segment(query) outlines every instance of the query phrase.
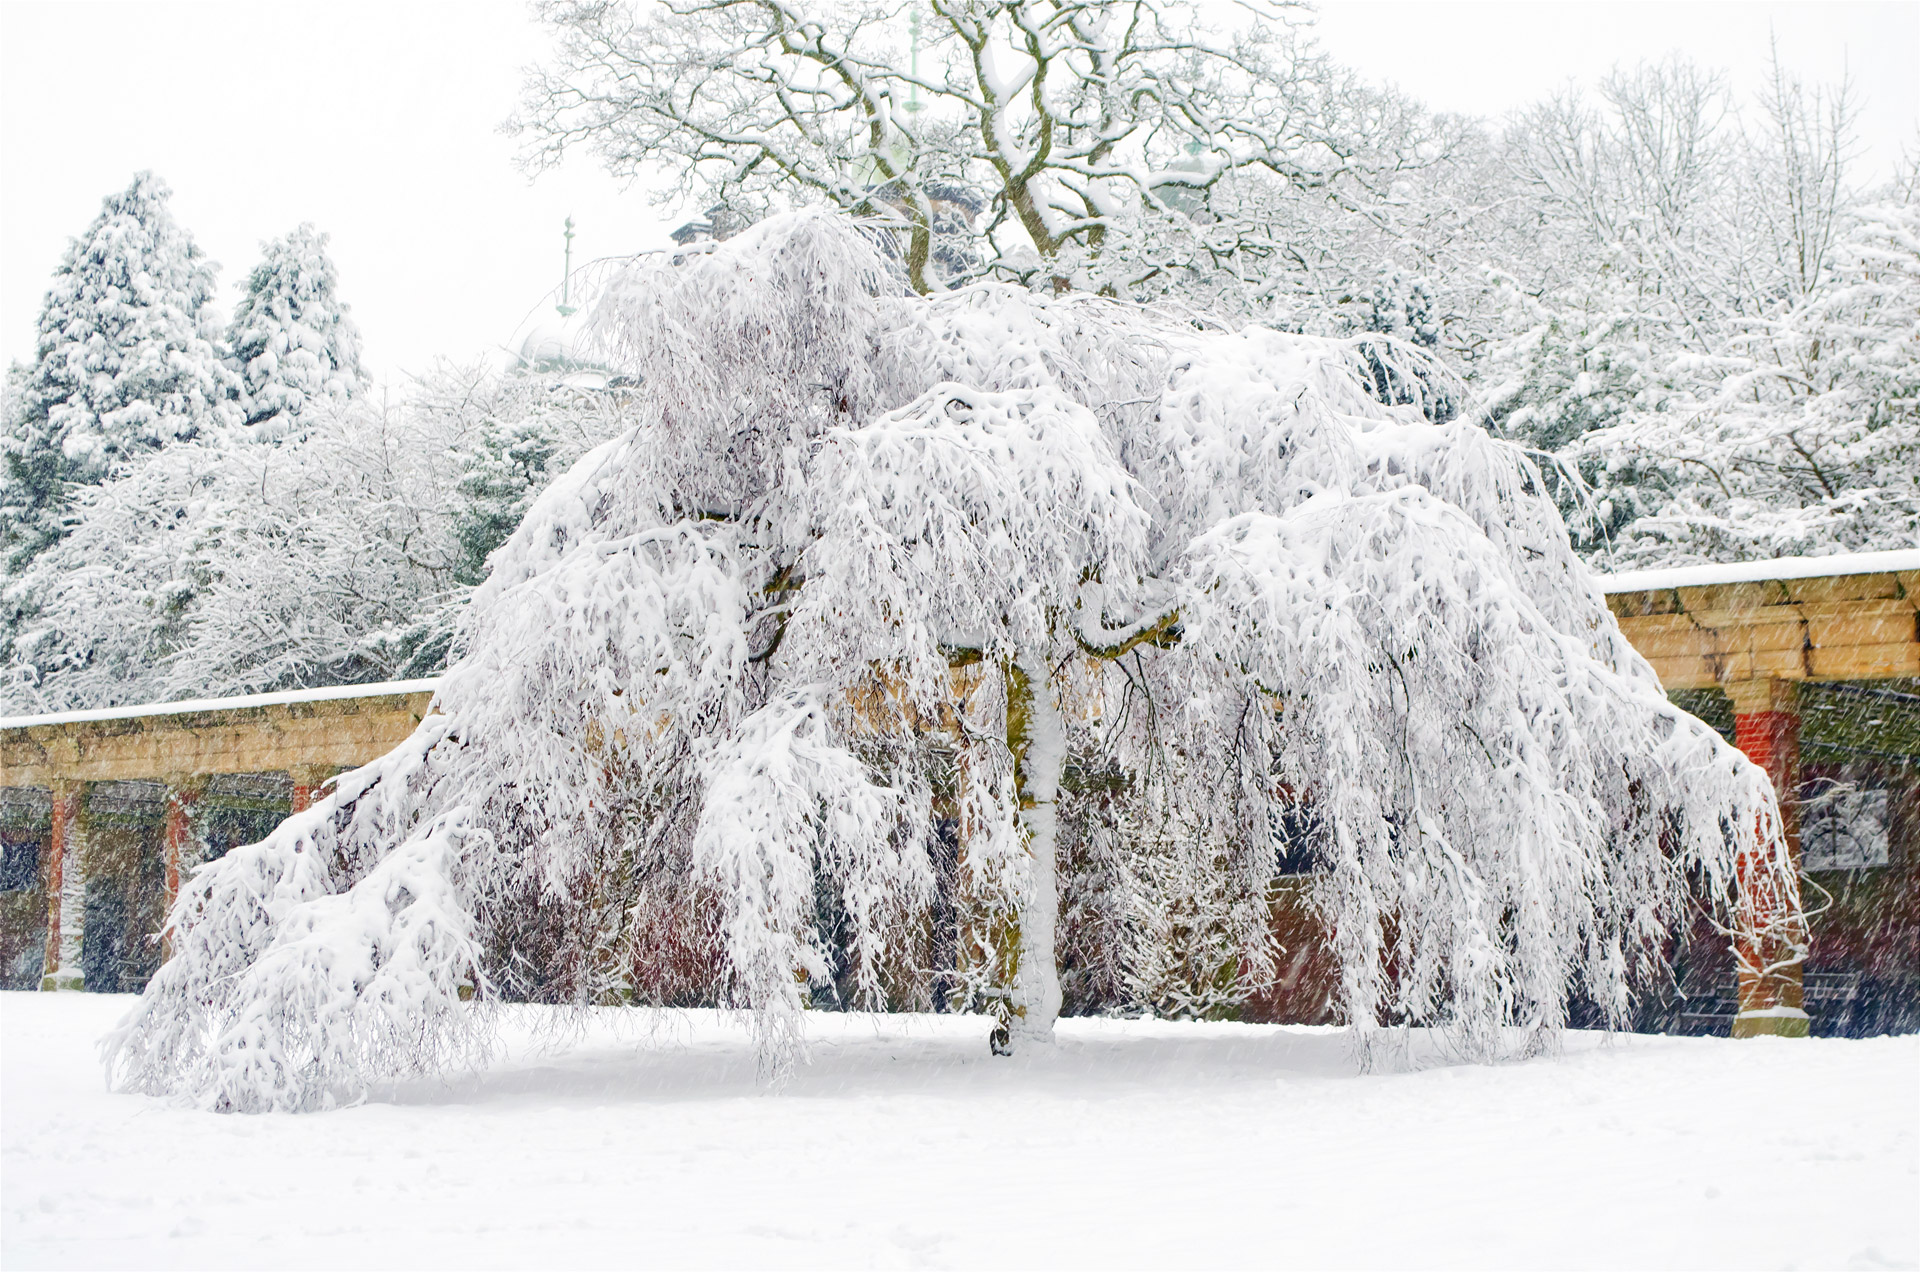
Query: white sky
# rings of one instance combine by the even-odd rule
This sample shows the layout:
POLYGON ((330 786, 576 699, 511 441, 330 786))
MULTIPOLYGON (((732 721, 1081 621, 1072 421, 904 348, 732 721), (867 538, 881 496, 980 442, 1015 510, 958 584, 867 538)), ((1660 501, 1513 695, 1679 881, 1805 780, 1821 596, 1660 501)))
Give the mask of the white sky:
POLYGON ((1613 68, 1678 52, 1729 74, 1731 87, 1749 101, 1768 68, 1770 44, 1776 38, 1783 65, 1810 83, 1836 84, 1849 75, 1865 107, 1859 122, 1864 164, 1884 174, 1904 149, 1914 149, 1920 126, 1920 4, 1910 0, 1839 0, 1762 3, 1710 0, 1349 0, 1322 4, 1318 25, 1321 44, 1340 60, 1379 80, 1392 81, 1434 109, 1492 117, 1532 102, 1573 82, 1590 85, 1613 68))
MULTIPOLYGON (((516 0, 218 3, 0 0, 0 358, 26 359, 47 279, 65 247, 137 168, 153 168, 175 188, 174 212, 222 268, 225 310, 263 240, 307 219, 332 235, 332 249, 371 364, 383 373, 421 368, 437 355, 467 358, 506 344, 559 280, 562 218, 576 218, 575 262, 664 245, 666 230, 687 216, 660 210, 582 160, 532 181, 512 166, 515 142, 496 129, 514 107, 522 66, 542 56, 545 41, 516 0)), ((1834 80, 1846 69, 1867 98, 1862 132, 1870 163, 1880 171, 1916 136, 1920 100, 1920 3, 1547 2, 1543 0, 1349 0, 1322 5, 1321 40, 1332 53, 1372 78, 1393 81, 1435 108, 1495 116, 1572 81, 1589 82, 1612 66, 1682 50, 1750 91, 1764 65, 1771 31, 1789 67, 1811 80, 1834 80)))

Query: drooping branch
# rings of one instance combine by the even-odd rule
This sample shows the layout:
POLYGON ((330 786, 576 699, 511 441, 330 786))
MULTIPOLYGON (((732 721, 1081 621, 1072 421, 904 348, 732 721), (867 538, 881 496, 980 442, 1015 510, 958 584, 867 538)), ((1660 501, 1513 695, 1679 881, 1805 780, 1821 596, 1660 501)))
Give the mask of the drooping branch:
POLYGON ((1074 634, 1079 648, 1090 656, 1109 661, 1118 659, 1144 645, 1170 650, 1180 642, 1180 610, 1175 607, 1161 614, 1147 618, 1121 629, 1109 629, 1087 625, 1077 625, 1074 634))

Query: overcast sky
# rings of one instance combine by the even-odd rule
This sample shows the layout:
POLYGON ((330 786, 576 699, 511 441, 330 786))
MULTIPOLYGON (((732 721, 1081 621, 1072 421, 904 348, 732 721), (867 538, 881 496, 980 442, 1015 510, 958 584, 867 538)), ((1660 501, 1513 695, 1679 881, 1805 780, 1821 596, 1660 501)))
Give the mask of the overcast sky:
MULTIPOLYGON (((562 219, 576 218, 575 261, 661 246, 680 219, 582 161, 531 181, 512 165, 516 142, 496 130, 513 109, 522 67, 542 54, 543 38, 518 2, 358 3, 289 0, 216 3, 0 0, 0 358, 28 358, 45 283, 66 245, 138 168, 153 168, 175 188, 174 212, 222 267, 222 307, 231 312, 235 284, 256 259, 258 242, 308 220, 332 235, 332 250, 372 365, 386 374, 420 368, 439 355, 467 358, 506 345, 560 279, 562 219)), ((1861 131, 1870 165, 1883 171, 1913 138, 1920 115, 1920 3, 1583 3, 1362 0, 1322 5, 1320 39, 1340 59, 1441 109, 1496 116, 1572 81, 1589 83, 1612 66, 1679 51, 1725 71, 1743 92, 1755 87, 1773 34, 1789 67, 1811 80, 1834 81, 1846 70, 1866 97, 1861 131)))

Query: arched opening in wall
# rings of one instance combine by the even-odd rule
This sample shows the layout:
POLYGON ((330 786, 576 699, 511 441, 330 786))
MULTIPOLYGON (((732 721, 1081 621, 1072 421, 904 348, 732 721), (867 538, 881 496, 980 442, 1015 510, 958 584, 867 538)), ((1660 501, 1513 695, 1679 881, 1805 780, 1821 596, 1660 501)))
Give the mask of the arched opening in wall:
POLYGON ((44 968, 47 915, 46 867, 43 848, 49 837, 51 818, 51 793, 43 787, 0 787, 0 990, 31 990, 39 987, 44 968))
MULTIPOLYGON (((285 772, 220 774, 209 779, 207 789, 196 808, 198 838, 203 850, 199 861, 215 860, 237 847, 264 840, 292 811, 293 781, 285 772)), ((189 863, 183 862, 183 874, 189 863)))
POLYGON ((156 781, 117 781, 92 784, 86 796, 86 831, 84 845, 85 896, 81 960, 85 986, 92 992, 133 992, 142 988, 160 964, 158 933, 164 924, 165 893, 160 848, 164 815, 165 785, 156 781))
POLYGON ((1815 1035, 1863 1037, 1920 1030, 1920 850, 1920 691, 1920 684, 1904 681, 1811 683, 1802 687, 1800 818, 1802 870, 1806 878, 1811 937, 1805 976, 1807 1008, 1815 1035))

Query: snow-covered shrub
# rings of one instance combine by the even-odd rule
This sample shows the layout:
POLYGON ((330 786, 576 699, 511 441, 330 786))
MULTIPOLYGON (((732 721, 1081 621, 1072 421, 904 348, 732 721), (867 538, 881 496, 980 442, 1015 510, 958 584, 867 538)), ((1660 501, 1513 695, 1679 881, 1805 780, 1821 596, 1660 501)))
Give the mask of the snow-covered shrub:
POLYGON ((1603 464, 1612 483, 1648 468, 1662 472, 1661 495, 1619 545, 1621 559, 1635 564, 1732 560, 1870 550, 1920 541, 1920 205, 1868 207, 1832 247, 1820 290, 1750 320, 1729 339, 1706 384, 1665 410, 1633 416, 1582 439, 1568 454, 1594 468, 1603 464))
POLYGON ((1754 110, 1738 110, 1721 77, 1677 59, 1608 75, 1596 103, 1565 94, 1526 113, 1506 138, 1513 204, 1533 228, 1499 254, 1511 285, 1498 308, 1506 323, 1476 370, 1478 409, 1501 434, 1550 451, 1583 481, 1567 483, 1566 504, 1595 514, 1585 548, 1618 568, 1856 551, 1913 543, 1920 534, 1920 452, 1913 407, 1920 246, 1910 188, 1860 188, 1855 100, 1847 86, 1807 89, 1775 62, 1754 110))
MULTIPOLYGON (((1133 980, 1180 986, 1189 1011, 1211 1011, 1271 969, 1269 891, 1283 847, 1319 861, 1311 896, 1336 933, 1342 1010, 1363 1042, 1404 1023, 1434 1024, 1474 1056, 1551 1043, 1577 993, 1622 1019, 1633 975, 1653 970, 1694 875, 1724 900, 1741 852, 1792 888, 1766 777, 1704 725, 1676 710, 1622 638, 1525 455, 1471 426, 1376 400, 1370 359, 1417 357, 1401 345, 1207 329, 1095 296, 1043 297, 1003 284, 917 298, 858 226, 829 213, 776 217, 724 243, 637 261, 599 304, 601 352, 639 385, 633 426, 547 488, 500 551, 465 616, 464 647, 419 735, 267 839, 199 870, 172 913, 178 949, 108 1048, 121 1083, 229 1108, 311 1108, 444 1058, 505 982, 552 1000, 670 999, 699 968, 720 1000, 752 1013, 766 1072, 776 1079, 802 1052, 805 987, 830 972, 818 925, 824 895, 840 916, 853 998, 877 1005, 903 974, 930 981, 935 817, 958 826, 950 997, 990 1013, 1000 1049, 1045 1041, 1062 1002, 1061 941, 1136 939, 1168 912, 1203 933, 1180 957, 1214 972, 1159 975, 1134 951, 1133 980), (1060 863, 1101 835, 1100 853, 1179 852, 1152 880, 1151 906, 1105 902, 1111 920, 1061 931, 1060 863), (1106 773, 1098 800, 1068 768, 1106 773)), ((1127 862, 1065 878, 1143 879, 1127 862)))
POLYGON ((0 708, 28 713, 413 677, 442 670, 464 601, 486 570, 486 557, 517 525, 535 489, 621 426, 621 396, 482 368, 442 365, 395 398, 312 399, 303 409, 298 432, 279 438, 235 427, 164 447, 101 483, 76 490, 67 534, 7 581, 0 602, 11 621, 0 708))

